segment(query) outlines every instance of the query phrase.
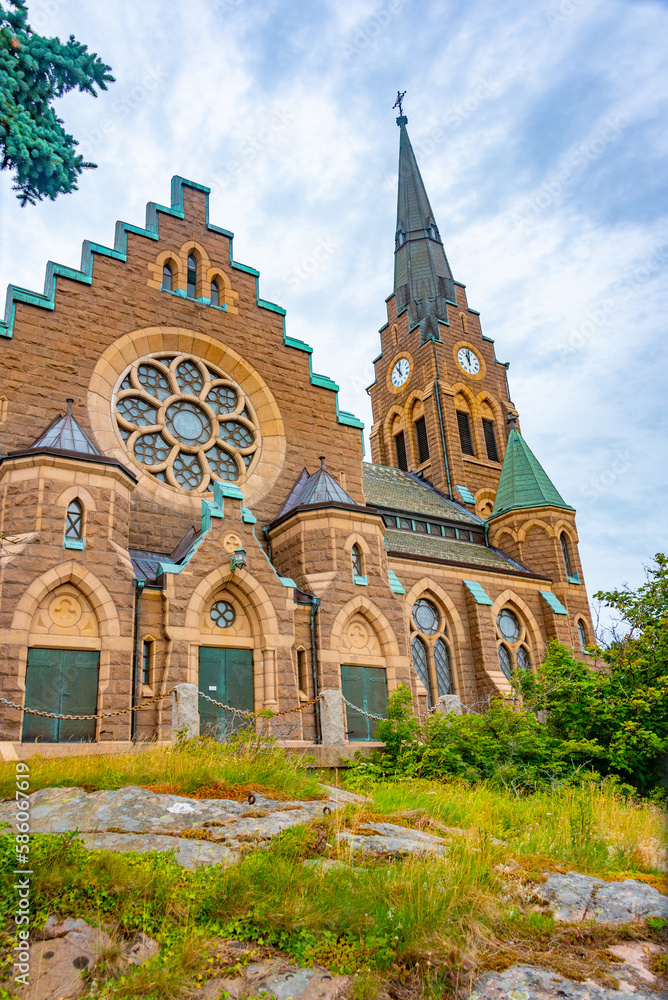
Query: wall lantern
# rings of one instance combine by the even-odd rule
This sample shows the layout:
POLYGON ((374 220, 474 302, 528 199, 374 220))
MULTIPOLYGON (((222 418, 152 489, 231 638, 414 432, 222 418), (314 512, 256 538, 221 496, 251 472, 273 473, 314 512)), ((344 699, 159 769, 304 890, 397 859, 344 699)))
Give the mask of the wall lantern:
POLYGON ((246 565, 246 551, 241 547, 236 549, 230 560, 231 573, 234 573, 236 569, 244 569, 246 565))

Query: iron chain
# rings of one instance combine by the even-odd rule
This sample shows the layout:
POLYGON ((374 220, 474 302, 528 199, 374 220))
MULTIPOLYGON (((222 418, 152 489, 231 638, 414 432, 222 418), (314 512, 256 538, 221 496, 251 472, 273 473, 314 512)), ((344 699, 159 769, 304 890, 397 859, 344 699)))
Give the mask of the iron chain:
POLYGON ((385 717, 369 713, 358 707, 354 705, 350 702, 342 695, 342 699, 345 704, 352 709, 358 713, 368 718, 379 721, 387 721, 387 717, 385 717))
POLYGON ((71 721, 87 721, 114 717, 140 710, 153 704, 163 699, 173 693, 174 687, 167 692, 148 701, 143 703, 129 708, 108 713, 101 713, 90 715, 72 715, 47 712, 18 705, 0 697, 0 703, 12 708, 42 717, 71 721))

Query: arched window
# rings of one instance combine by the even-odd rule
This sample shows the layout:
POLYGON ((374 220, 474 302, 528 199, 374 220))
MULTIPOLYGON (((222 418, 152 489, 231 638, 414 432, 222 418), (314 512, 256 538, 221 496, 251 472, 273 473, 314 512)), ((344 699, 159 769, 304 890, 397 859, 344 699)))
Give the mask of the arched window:
POLYGON ((407 471, 408 469, 406 446, 404 432, 400 431, 394 438, 395 444, 397 463, 398 468, 403 471, 407 471))
POLYGON ((194 254, 189 254, 187 262, 187 297, 195 298, 197 294, 197 260, 194 254))
POLYGON ((461 447, 463 454, 474 456, 475 452, 473 442, 469 413, 462 410, 456 410, 461 447))
POLYGON ((569 542, 565 532, 562 532, 560 538, 564 562, 567 576, 572 578, 573 574, 573 570, 569 542))
POLYGON ((364 575, 363 568, 363 561, 361 549, 356 542, 352 547, 351 554, 353 575, 357 577, 361 577, 364 575))
POLYGON ((502 644, 498 648, 499 661, 501 670, 509 682, 511 680, 512 668, 512 662, 510 654, 506 646, 502 644))
POLYGON ((216 306, 220 306, 220 290, 219 285, 217 279, 213 279, 211 283, 211 290, 210 299, 211 305, 216 306))
POLYGON ((412 641, 413 666, 428 692, 428 703, 430 708, 442 695, 455 693, 454 689, 452 663, 452 650, 445 616, 431 599, 419 598, 414 604, 412 613, 413 633, 412 641))
POLYGON ((578 619, 577 625, 581 649, 584 653, 587 643, 587 637, 586 628, 584 623, 582 619, 578 619))
POLYGON ((165 263, 163 267, 162 290, 169 291, 173 291, 173 271, 171 263, 165 263))
POLYGON ((418 460, 420 464, 426 462, 430 457, 428 440, 425 417, 421 415, 415 422, 415 430, 417 442, 418 456, 418 460))
POLYGON ((437 692, 439 696, 447 695, 452 693, 452 683, 449 648, 444 640, 439 638, 434 645, 434 659, 437 687, 437 692))
POLYGON ((416 635, 411 642, 413 661, 413 666, 418 676, 426 689, 429 709, 432 707, 431 685, 429 675, 427 649, 423 640, 416 635))
POLYGON ((516 612, 508 607, 504 607, 497 616, 496 624, 499 664, 502 672, 509 682, 515 670, 532 670, 532 661, 527 627, 516 612))
POLYGON ((66 515, 65 538, 68 539, 81 540, 83 537, 83 506, 79 500, 73 499, 68 506, 66 515))

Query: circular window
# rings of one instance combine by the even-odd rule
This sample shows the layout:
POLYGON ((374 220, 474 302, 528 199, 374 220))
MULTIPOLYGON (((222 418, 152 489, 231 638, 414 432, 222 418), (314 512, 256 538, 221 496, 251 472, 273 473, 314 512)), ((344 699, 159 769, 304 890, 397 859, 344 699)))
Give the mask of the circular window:
POLYGON ((115 394, 115 420, 126 449, 136 462, 159 481, 179 490, 202 493, 212 489, 213 480, 237 481, 245 475, 258 451, 259 429, 249 402, 236 384, 232 383, 223 371, 193 355, 163 353, 135 361, 124 373, 115 394))
POLYGON ((425 635, 431 635, 435 634, 439 631, 440 619, 437 609, 431 602, 425 599, 420 599, 415 604, 413 610, 413 619, 418 629, 425 635))
POLYGON ((500 645, 498 648, 499 661, 501 670, 506 678, 511 681, 512 663, 509 651, 504 645, 500 645))
POLYGON ((516 656, 518 668, 524 670, 531 670, 531 660, 528 651, 525 646, 520 646, 517 650, 516 656))
POLYGON ((504 609, 499 614, 497 618, 497 625, 501 636, 510 642, 515 642, 519 640, 520 634, 520 624, 516 615, 508 609, 504 609))
POLYGON ((217 601, 211 606, 210 616, 215 625, 221 628, 228 628, 234 623, 236 616, 233 606, 229 602, 223 601, 217 601))

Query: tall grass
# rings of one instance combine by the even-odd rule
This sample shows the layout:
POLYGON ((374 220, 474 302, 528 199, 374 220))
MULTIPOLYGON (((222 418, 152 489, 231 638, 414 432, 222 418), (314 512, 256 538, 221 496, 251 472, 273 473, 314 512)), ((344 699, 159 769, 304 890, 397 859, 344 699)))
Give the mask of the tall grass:
MULTIPOLYGON (((81 787, 88 791, 100 789, 117 789, 128 785, 151 786, 156 790, 186 795, 209 789, 211 794, 225 795, 225 788, 233 794, 235 787, 242 786, 242 792, 255 791, 288 798, 308 798, 320 795, 317 779, 300 759, 288 757, 281 749, 270 743, 258 743, 254 737, 239 733, 223 744, 209 738, 177 742, 170 748, 149 749, 143 752, 104 756, 100 755, 45 758, 38 754, 29 759, 30 792, 47 787, 81 787)), ((0 797, 12 797, 15 791, 15 763, 0 763, 0 797)))
POLYGON ((473 786, 458 782, 446 783, 414 781, 374 785, 371 793, 375 810, 387 814, 424 808, 426 816, 447 826, 459 827, 474 837, 486 838, 494 837, 505 842, 510 853, 518 857, 544 857, 587 874, 660 871, 661 849, 666 847, 665 813, 656 805, 626 796, 608 784, 593 784, 518 797, 511 793, 480 783, 473 786))

